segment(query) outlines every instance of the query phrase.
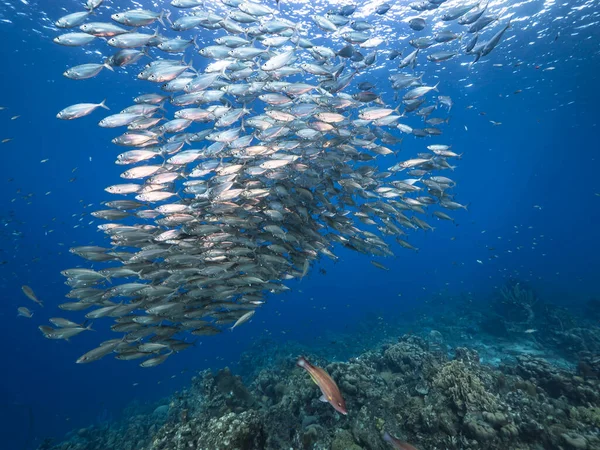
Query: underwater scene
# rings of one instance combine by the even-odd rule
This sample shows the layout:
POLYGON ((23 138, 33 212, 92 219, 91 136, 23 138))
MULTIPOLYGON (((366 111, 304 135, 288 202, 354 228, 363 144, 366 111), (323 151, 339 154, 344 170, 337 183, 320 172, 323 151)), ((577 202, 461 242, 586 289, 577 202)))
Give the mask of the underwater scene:
POLYGON ((600 4, 597 0, 67 0, 2 0, 0 7, 4 90, 0 100, 0 260, 2 365, 0 375, 1 450, 475 450, 600 450, 600 132, 599 128, 600 4))

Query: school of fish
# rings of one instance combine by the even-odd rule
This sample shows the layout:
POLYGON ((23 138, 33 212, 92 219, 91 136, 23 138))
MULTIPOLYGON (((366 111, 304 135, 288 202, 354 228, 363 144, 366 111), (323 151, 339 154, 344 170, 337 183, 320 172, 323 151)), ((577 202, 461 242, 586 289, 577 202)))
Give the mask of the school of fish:
MULTIPOLYGON (((419 64, 438 64, 457 55, 459 51, 436 51, 423 58, 419 54, 432 45, 461 45, 462 36, 448 31, 409 41, 415 49, 403 57, 399 51, 376 50, 384 39, 377 35, 377 24, 352 17, 356 7, 344 5, 300 24, 286 19, 276 5, 242 0, 221 0, 209 11, 202 0, 173 0, 160 11, 138 10, 112 11, 99 0, 88 0, 82 9, 55 21, 62 33, 53 40, 63 46, 101 45, 109 53, 102 60, 68 68, 63 75, 76 81, 91 78, 106 70, 116 77, 125 66, 148 92, 133 99, 131 106, 100 119, 99 127, 128 129, 111 141, 122 149, 115 162, 123 167, 122 182, 114 182, 105 190, 116 197, 92 215, 107 222, 99 226, 111 242, 105 246, 77 246, 70 251, 100 268, 73 268, 62 271, 71 290, 61 310, 85 312, 86 323, 81 324, 58 318, 40 330, 50 339, 66 339, 92 328, 86 322, 110 318, 116 337, 83 354, 76 362, 85 364, 111 354, 121 360, 142 360, 141 367, 153 367, 192 345, 186 335, 212 336, 247 323, 269 295, 287 291, 286 280, 303 278, 322 255, 337 260, 336 248, 344 247, 375 257, 392 256, 391 241, 415 251, 405 234, 410 231, 434 229, 427 217, 452 221, 447 212, 467 207, 454 199, 455 181, 447 176, 460 156, 450 145, 426 141, 421 152, 400 158, 402 138, 437 138, 448 121, 453 99, 437 93, 440 82, 427 84, 415 70, 419 64), (399 104, 386 106, 377 90, 385 82, 368 76, 379 58, 394 72, 387 73, 399 104)), ((498 18, 486 13, 487 6, 475 3, 448 8, 441 19, 468 25, 472 38, 460 52, 480 58, 490 54, 509 24, 484 43, 477 43, 480 31, 498 18)), ((58 119, 77 119, 110 107, 110 99, 97 103, 82 103, 66 107, 57 114, 58 119)), ((410 4, 416 12, 439 8, 445 1, 431 0, 410 4)), ((426 19, 414 18, 407 24, 415 33, 427 28, 426 19)), ((374 13, 382 18, 392 6, 383 3, 374 13)), ((388 269, 375 260, 374 266, 388 269)), ((27 297, 37 300, 32 290, 27 297)))

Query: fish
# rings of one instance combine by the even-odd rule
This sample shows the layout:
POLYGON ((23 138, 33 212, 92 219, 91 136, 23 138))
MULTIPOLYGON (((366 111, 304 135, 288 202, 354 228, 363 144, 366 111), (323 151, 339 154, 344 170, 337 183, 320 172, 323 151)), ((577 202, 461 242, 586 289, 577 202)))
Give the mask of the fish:
POLYGON ((49 320, 55 327, 62 328, 76 328, 81 326, 81 325, 64 318, 50 318, 49 320))
MULTIPOLYGON (((430 117, 434 111, 452 107, 451 97, 430 93, 446 84, 430 84, 426 72, 409 73, 429 61, 419 56, 420 48, 446 45, 431 38, 409 39, 417 48, 402 57, 400 51, 387 52, 388 61, 378 61, 381 28, 377 23, 350 17, 355 7, 340 7, 327 14, 310 14, 305 28, 264 4, 227 0, 222 14, 198 10, 171 19, 167 10, 111 8, 112 22, 84 22, 78 25, 82 33, 63 33, 54 40, 67 47, 94 42, 94 54, 102 54, 105 63, 90 61, 69 72, 82 88, 105 68, 115 84, 119 76, 130 76, 141 92, 127 99, 115 88, 109 102, 124 105, 120 112, 80 125, 105 127, 106 134, 125 126, 110 141, 123 149, 116 152, 115 164, 129 166, 119 171, 121 182, 102 170, 97 175, 109 198, 91 212, 91 225, 105 236, 106 246, 75 246, 69 251, 84 260, 81 267, 60 269, 70 290, 59 309, 104 323, 124 338, 101 345, 78 358, 77 363, 90 363, 113 353, 119 361, 142 359, 142 368, 162 364, 191 345, 171 341, 174 335, 193 334, 207 340, 254 318, 273 295, 289 291, 288 280, 307 278, 322 257, 338 261, 341 247, 374 257, 393 256, 396 247, 419 251, 407 241, 406 233, 432 229, 423 216, 446 220, 445 212, 464 208, 451 190, 458 184, 441 176, 460 155, 460 148, 433 147, 422 153, 403 155, 400 133, 425 139, 441 134, 449 119, 430 117), (386 103, 384 80, 374 82, 372 68, 384 64, 401 66, 389 78, 396 98, 386 103), (216 31, 214 39, 197 32, 198 27, 216 31), (410 120, 427 121, 422 129, 410 120), (314 32, 320 35, 318 43, 311 40, 314 32), (405 170, 416 178, 406 179, 405 170), (106 261, 111 266, 95 268, 106 261), (154 32, 142 32, 151 25, 154 32), (399 63, 386 62, 401 57, 399 63)), ((77 319, 53 318, 44 335, 58 340, 86 328, 77 319)), ((108 109, 104 101, 99 104, 75 104, 57 115, 65 121, 86 116, 100 108, 108 109)), ((202 0, 172 0, 171 6, 182 9, 201 7, 202 0)), ((92 11, 101 6, 93 0, 85 10, 92 11)), ((439 41, 456 37, 439 33, 439 41)), ((438 8, 434 2, 416 8, 438 8)))
POLYGON ((16 310, 18 311, 18 316, 24 317, 27 318, 32 318, 32 317, 34 313, 30 311, 27 307, 20 307, 16 310))
POLYGON ((386 431, 385 433, 384 431, 383 437, 384 441, 388 442, 393 448, 400 450, 418 450, 413 446, 392 436, 386 431))
POLYGON ((494 16, 485 15, 480 17, 477 21, 470 26, 467 31, 469 33, 474 33, 478 32, 482 30, 490 24, 498 20, 498 18, 494 16))
POLYGON ((161 364, 165 362, 168 357, 173 353, 173 351, 169 351, 171 352, 167 353, 147 359, 138 365, 141 367, 146 368, 150 367, 154 367, 161 364))
POLYGON ((331 404, 335 410, 344 415, 347 415, 347 411, 345 402, 337 385, 333 379, 324 370, 309 363, 305 357, 301 356, 297 361, 297 365, 307 371, 313 381, 320 389, 322 393, 320 400, 331 404))
POLYGON ((123 341, 119 339, 108 341, 103 342, 100 346, 89 351, 77 359, 76 364, 83 364, 92 362, 96 361, 113 352, 123 341))
POLYGON ((500 41, 503 35, 511 26, 510 19, 507 24, 486 42, 481 52, 481 56, 485 56, 489 54, 497 45, 500 41))
POLYGON ((427 55, 427 59, 430 61, 437 63, 442 62, 448 60, 452 58, 458 54, 457 52, 447 51, 441 51, 443 52, 438 52, 427 55))
POLYGON ((80 30, 92 36, 104 38, 117 36, 121 34, 126 34, 128 33, 127 29, 123 28, 111 23, 97 22, 89 22, 91 23, 86 23, 80 26, 80 30))
POLYGON ((235 329, 238 326, 250 320, 255 313, 255 311, 249 311, 241 316, 234 324, 230 329, 231 330, 235 329))
POLYGON ((134 32, 128 33, 121 33, 112 37, 107 41, 108 45, 122 49, 129 48, 141 47, 147 45, 150 41, 158 36, 158 28, 153 35, 146 34, 134 32))
POLYGON ((426 23, 425 19, 418 17, 416 18, 410 19, 408 23, 409 23, 410 28, 416 31, 420 31, 422 30, 426 27, 426 23))
POLYGON ((389 271, 389 268, 380 263, 376 261, 371 261, 371 264, 376 267, 383 270, 388 271, 389 271))
POLYGON ((56 117, 63 120, 71 120, 79 118, 86 116, 90 114, 94 111, 99 108, 109 109, 105 104, 106 99, 102 101, 102 102, 98 104, 88 103, 83 103, 72 105, 62 110, 58 113, 56 117))
POLYGON ((72 28, 80 25, 88 18, 92 11, 84 11, 82 12, 78 12, 69 14, 62 17, 58 19, 55 23, 56 26, 60 28, 72 28))
POLYGON ((376 14, 380 15, 384 15, 385 14, 391 9, 391 5, 388 3, 384 3, 380 5, 379 5, 376 10, 376 14))
POLYGON ((123 12, 112 14, 111 17, 115 22, 132 27, 140 27, 149 25, 156 21, 160 22, 164 27, 165 25, 163 19, 166 14, 169 18, 168 12, 164 10, 159 13, 141 9, 134 10, 130 10, 123 12))
POLYGON ((32 289, 32 288, 24 284, 21 288, 23 292, 28 298, 36 303, 40 306, 42 307, 44 306, 42 301, 38 299, 38 298, 32 289))
POLYGON ((92 324, 88 325, 90 326, 84 327, 79 326, 73 327, 68 327, 53 329, 55 328, 44 326, 40 326, 39 328, 47 339, 54 339, 52 340, 61 339, 68 340, 72 337, 76 336, 84 331, 95 331, 91 328, 92 324))
POLYGON ((86 79, 94 77, 104 68, 114 72, 114 70, 112 66, 106 62, 102 64, 87 64, 79 65, 68 69, 62 74, 67 78, 79 80, 86 79))
POLYGON ((83 32, 71 32, 73 33, 68 33, 55 37, 52 41, 60 45, 71 47, 82 46, 87 44, 91 42, 96 39, 96 36, 83 32))
POLYGON ((444 21, 450 21, 455 20, 459 18, 467 13, 477 6, 478 6, 478 3, 471 3, 473 4, 460 5, 443 14, 441 18, 444 21))

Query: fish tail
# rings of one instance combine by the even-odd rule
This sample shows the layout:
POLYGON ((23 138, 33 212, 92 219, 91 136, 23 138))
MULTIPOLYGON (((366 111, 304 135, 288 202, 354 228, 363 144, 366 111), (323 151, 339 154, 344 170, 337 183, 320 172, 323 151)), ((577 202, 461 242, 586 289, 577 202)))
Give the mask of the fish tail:
POLYGON ((166 27, 164 20, 165 10, 163 9, 160 14, 157 18, 158 22, 159 22, 164 26, 162 27, 166 27))
POLYGON ((114 72, 114 69, 111 64, 110 66, 109 59, 110 58, 106 58, 103 64, 103 67, 109 70, 114 72))
POLYGON ((98 106, 103 108, 107 110, 110 110, 110 108, 106 106, 105 101, 106 103, 106 99, 104 99, 98 106))

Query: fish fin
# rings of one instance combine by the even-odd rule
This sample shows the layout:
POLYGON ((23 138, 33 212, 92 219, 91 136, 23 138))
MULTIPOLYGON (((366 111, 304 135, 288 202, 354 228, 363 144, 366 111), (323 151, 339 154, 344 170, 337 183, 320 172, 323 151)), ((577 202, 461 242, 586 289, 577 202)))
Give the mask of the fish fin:
POLYGON ((319 397, 319 401, 326 403, 328 403, 328 401, 324 394, 323 394, 319 397))
POLYGON ((103 62, 103 67, 109 70, 114 72, 114 68, 109 64, 109 60, 107 57, 104 63, 103 62))
POLYGON ((104 99, 98 106, 103 108, 107 110, 110 110, 110 108, 105 105, 106 99, 104 99))
POLYGON ((155 59, 149 54, 149 51, 147 47, 144 47, 141 51, 143 54, 151 59, 155 59))
POLYGON ((86 328, 85 326, 85 330, 92 331, 97 331, 93 329, 92 328, 93 323, 90 323, 86 328))
POLYGON ((163 9, 157 19, 163 26, 164 27, 166 27, 164 20, 163 21, 165 14, 165 10, 163 9))

